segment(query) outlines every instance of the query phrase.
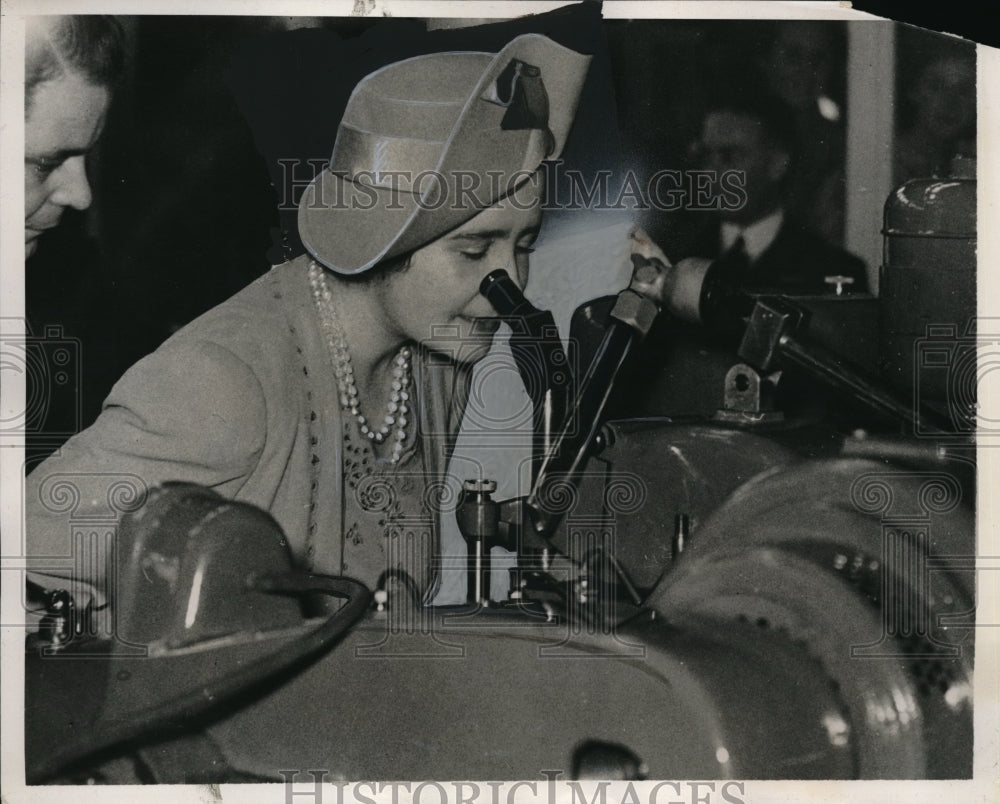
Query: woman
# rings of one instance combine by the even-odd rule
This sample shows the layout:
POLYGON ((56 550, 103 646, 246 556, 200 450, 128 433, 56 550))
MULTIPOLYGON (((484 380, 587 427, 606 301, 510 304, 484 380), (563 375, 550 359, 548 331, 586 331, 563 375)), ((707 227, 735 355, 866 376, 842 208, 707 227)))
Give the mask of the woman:
POLYGON ((98 584, 100 593, 113 598, 112 558, 99 527, 70 543, 80 521, 113 523, 123 511, 138 506, 148 488, 174 479, 197 483, 268 510, 282 527, 297 561, 315 571, 349 575, 373 587, 388 569, 406 571, 425 600, 433 593, 439 511, 433 503, 462 413, 470 365, 484 354, 499 323, 477 287, 486 273, 501 267, 525 282, 529 250, 540 225, 538 166, 559 154, 568 133, 589 59, 535 34, 514 39, 499 53, 447 53, 418 57, 383 68, 360 82, 348 103, 329 165, 310 185, 299 206, 299 230, 308 253, 279 267, 184 329, 126 374, 113 390, 98 421, 30 475, 26 497, 29 550, 40 570, 98 584))
POLYGON ((122 30, 114 17, 94 16, 32 17, 27 23, 25 65, 25 256, 34 254, 40 234, 58 225, 63 211, 68 207, 80 210, 90 207, 91 195, 84 164, 85 156, 94 146, 102 130, 112 90, 122 71, 124 59, 122 30))

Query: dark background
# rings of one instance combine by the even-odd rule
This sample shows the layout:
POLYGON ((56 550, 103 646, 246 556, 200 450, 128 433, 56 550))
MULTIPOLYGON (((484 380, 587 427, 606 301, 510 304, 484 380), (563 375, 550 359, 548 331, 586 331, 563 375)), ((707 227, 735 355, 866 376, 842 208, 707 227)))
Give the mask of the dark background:
POLYGON ((927 29, 951 34, 994 47, 1000 46, 1000 24, 998 24, 995 4, 973 0, 952 0, 948 2, 912 2, 908 0, 853 0, 852 7, 857 10, 927 29))

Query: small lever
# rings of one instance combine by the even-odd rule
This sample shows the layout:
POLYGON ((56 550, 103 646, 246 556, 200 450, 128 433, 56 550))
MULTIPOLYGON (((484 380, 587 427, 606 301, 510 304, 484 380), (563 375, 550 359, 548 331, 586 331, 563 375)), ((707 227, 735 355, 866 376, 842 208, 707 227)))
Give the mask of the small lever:
POLYGON ((835 292, 837 296, 841 296, 845 285, 851 285, 855 282, 854 277, 842 275, 833 275, 824 277, 825 284, 835 286, 835 292))

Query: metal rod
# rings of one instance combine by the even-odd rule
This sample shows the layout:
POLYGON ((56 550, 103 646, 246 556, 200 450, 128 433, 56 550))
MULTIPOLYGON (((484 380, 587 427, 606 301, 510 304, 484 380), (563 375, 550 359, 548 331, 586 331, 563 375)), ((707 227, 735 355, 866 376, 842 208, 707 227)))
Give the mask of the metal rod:
POLYGON ((560 506, 551 504, 564 497, 569 487, 576 488, 583 468, 589 455, 615 380, 637 337, 636 332, 626 324, 616 320, 607 331, 563 425, 541 465, 526 503, 535 533, 547 537, 553 533, 564 513, 560 506))
POLYGON ((894 417, 903 422, 926 433, 930 429, 944 433, 949 431, 949 423, 945 418, 934 413, 905 404, 894 395, 860 373, 843 365, 842 360, 820 345, 787 333, 782 335, 778 343, 781 358, 840 390, 844 391, 876 411, 894 417))

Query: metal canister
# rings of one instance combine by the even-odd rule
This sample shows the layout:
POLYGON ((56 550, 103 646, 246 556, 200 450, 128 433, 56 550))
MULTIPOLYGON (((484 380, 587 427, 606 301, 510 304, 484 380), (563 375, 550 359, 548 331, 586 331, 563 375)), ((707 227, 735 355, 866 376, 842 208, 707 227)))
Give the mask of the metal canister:
POLYGON ((976 160, 955 158, 949 177, 912 179, 895 190, 886 201, 884 216, 884 253, 880 283, 880 367, 884 378, 901 393, 919 402, 955 407, 955 365, 963 351, 962 344, 973 338, 976 310, 976 160))

